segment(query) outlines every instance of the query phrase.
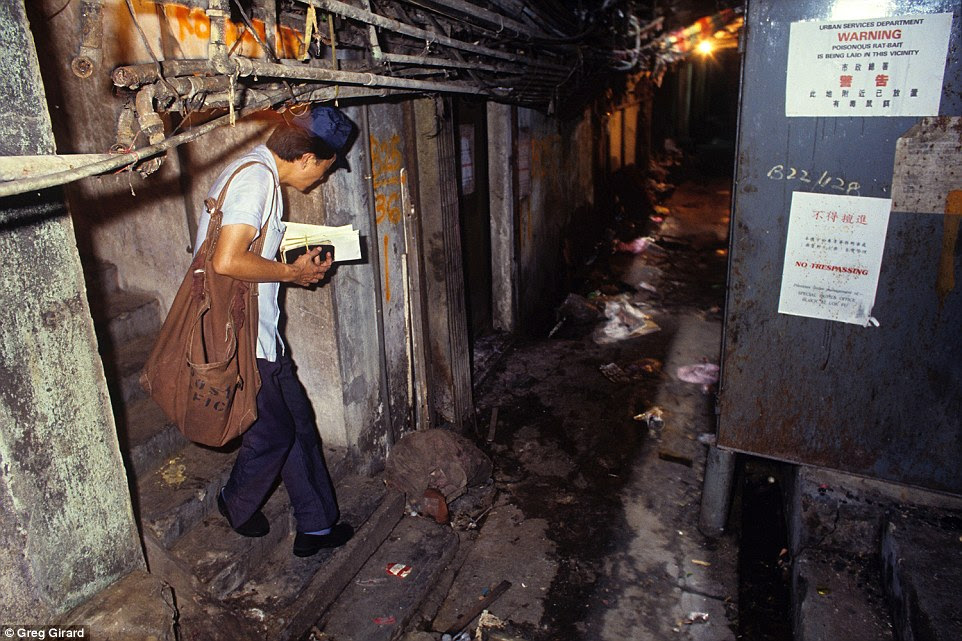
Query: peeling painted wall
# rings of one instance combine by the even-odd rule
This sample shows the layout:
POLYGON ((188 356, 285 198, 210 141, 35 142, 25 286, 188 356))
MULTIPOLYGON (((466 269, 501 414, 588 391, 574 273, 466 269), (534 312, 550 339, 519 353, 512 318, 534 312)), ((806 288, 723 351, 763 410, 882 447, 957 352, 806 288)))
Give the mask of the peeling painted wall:
MULTIPOLYGON (((0 200, 0 361, 0 597, 7 622, 46 623, 118 578, 143 565, 121 458, 86 297, 73 228, 58 189, 0 200)), ((52 153, 53 139, 34 48, 21 2, 0 3, 0 38, 8 50, 0 61, 0 155, 52 153)))

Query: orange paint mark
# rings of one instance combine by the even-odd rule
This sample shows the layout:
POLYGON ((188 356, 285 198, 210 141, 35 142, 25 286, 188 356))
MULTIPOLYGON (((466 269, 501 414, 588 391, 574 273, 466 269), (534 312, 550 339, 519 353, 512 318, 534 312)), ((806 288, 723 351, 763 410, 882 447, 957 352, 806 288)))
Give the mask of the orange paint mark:
MULTIPOLYGON (((157 6, 162 10, 176 40, 182 45, 204 45, 210 36, 210 20, 203 9, 174 4, 156 2, 149 0, 140 0, 135 4, 138 15, 153 12, 157 6)), ((229 48, 240 38, 241 42, 236 51, 240 54, 251 57, 265 57, 265 53, 252 34, 243 26, 228 20, 225 31, 225 42, 229 48)), ((269 43, 279 49, 277 52, 280 57, 294 57, 299 53, 303 45, 303 33, 288 27, 278 26, 269 43)), ((267 41, 266 25, 262 20, 252 19, 253 26, 261 40, 267 41)))
POLYGON ((389 138, 382 140, 370 135, 371 164, 373 187, 375 194, 375 202, 376 224, 382 223, 385 219, 392 223, 398 223, 401 219, 400 171, 402 167, 402 161, 399 135, 395 134, 389 138))

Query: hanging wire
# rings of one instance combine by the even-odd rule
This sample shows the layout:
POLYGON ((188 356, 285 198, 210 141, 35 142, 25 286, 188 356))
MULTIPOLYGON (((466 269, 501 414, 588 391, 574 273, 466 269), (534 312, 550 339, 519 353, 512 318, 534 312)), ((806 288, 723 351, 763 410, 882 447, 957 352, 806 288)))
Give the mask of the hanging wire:
POLYGON ((137 30, 148 53, 155 64, 158 77, 167 87, 171 92, 173 96, 181 102, 181 107, 182 111, 187 111, 177 92, 164 76, 162 70, 159 60, 155 54, 141 25, 137 17, 131 0, 126 0, 126 5, 137 30))
POLYGON ((44 20, 50 21, 61 13, 71 4, 72 0, 66 0, 62 7, 51 14, 44 16, 44 20))
POLYGON ((262 41, 257 31, 254 27, 250 18, 238 0, 233 0, 233 2, 237 8, 241 16, 244 23, 255 39, 265 50, 273 62, 281 62, 269 41, 270 37, 266 34, 268 42, 262 41))
MULTIPOLYGON (((244 23, 255 39, 260 44, 275 63, 281 63, 270 43, 270 36, 265 32, 267 42, 262 41, 257 31, 254 27, 251 20, 238 0, 232 0, 239 11, 244 23)), ((291 99, 294 100, 295 98, 293 90, 290 84, 285 79, 284 84, 287 88, 290 94, 291 99)), ((231 92, 233 96, 233 83, 232 81, 231 92)))

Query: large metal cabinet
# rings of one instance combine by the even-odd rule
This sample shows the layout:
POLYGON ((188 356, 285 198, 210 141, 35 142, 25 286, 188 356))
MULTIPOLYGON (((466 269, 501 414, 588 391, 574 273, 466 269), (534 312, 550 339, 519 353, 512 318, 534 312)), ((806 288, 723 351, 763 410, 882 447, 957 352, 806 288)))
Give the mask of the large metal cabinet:
MULTIPOLYGON (((750 0, 747 7, 741 106, 732 215, 730 265, 719 409, 719 445, 724 448, 949 492, 962 494, 962 292, 958 284, 940 307, 934 284, 942 246, 943 214, 891 212, 873 312, 878 328, 777 313, 793 191, 830 191, 836 183, 803 182, 800 175, 840 177, 844 185, 859 183, 858 196, 890 198, 896 140, 919 121, 918 117, 786 117, 786 73, 792 22, 856 17, 860 5, 874 17, 937 13, 953 13, 940 109, 942 116, 962 116, 962 4, 957 0, 895 0, 887 2, 750 0)), ((956 275, 962 263, 957 247, 954 256, 956 275)))

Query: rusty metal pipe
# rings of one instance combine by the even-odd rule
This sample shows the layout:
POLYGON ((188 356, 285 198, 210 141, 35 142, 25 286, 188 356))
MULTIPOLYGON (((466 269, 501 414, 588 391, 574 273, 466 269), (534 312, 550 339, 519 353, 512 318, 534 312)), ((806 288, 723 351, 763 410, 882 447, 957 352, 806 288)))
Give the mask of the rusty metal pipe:
POLYGON ((232 71, 226 43, 226 23, 230 14, 228 0, 208 0, 208 7, 206 13, 210 20, 210 24, 208 48, 208 57, 214 70, 219 73, 229 75, 232 71))
POLYGON ((124 105, 118 118, 116 143, 113 151, 129 150, 133 146, 135 137, 134 124, 136 117, 134 106, 129 100, 124 105))
MULTIPOLYGON (((373 86, 415 90, 419 91, 482 94, 483 90, 472 86, 454 83, 445 83, 389 77, 370 73, 345 71, 306 66, 294 66, 235 56, 228 61, 228 75, 235 73, 242 77, 252 76, 278 78, 290 80, 306 80, 355 85, 373 86)), ((137 86, 152 75, 156 78, 156 70, 147 69, 145 64, 134 67, 122 67, 114 70, 114 82, 119 86, 137 86)), ((211 71, 212 61, 179 61, 184 63, 184 69, 202 65, 207 71, 211 71)))
POLYGON ((520 69, 508 66, 466 62, 423 56, 400 54, 386 53, 382 52, 380 56, 375 58, 380 62, 385 62, 418 66, 460 68, 513 74, 525 73, 520 69))
MULTIPOLYGON (((112 78, 114 85, 119 87, 134 88, 157 81, 160 77, 157 72, 157 66, 151 63, 117 67, 112 73, 112 78)), ((162 75, 168 79, 172 78, 212 72, 212 68, 209 60, 169 60, 160 62, 162 75)))
MULTIPOLYGON (((141 131, 147 136, 150 145, 155 145, 163 141, 165 137, 163 120, 154 108, 155 92, 156 85, 146 85, 138 91, 135 98, 135 103, 137 118, 141 131)), ((164 161, 164 156, 150 159, 137 168, 141 174, 146 176, 158 170, 164 161)))
MULTIPOLYGON (((86 177, 109 172, 126 167, 198 138, 219 127, 230 123, 230 115, 224 115, 180 134, 167 138, 159 143, 130 152, 113 156, 109 159, 93 163, 80 168, 40 177, 13 181, 0 185, 0 198, 63 185, 86 177)), ((268 99, 240 111, 239 116, 245 116, 288 99, 291 95, 284 90, 271 95, 268 99)), ((309 93, 295 89, 295 93, 299 95, 309 93)))
POLYGON ((166 84, 155 84, 155 96, 158 100, 175 101, 180 98, 188 100, 202 94, 225 92, 230 90, 230 78, 226 76, 220 76, 198 77, 191 76, 169 79, 166 84), (176 95, 172 95, 167 85, 176 91, 176 95))
POLYGON ((453 83, 446 83, 390 77, 367 73, 344 71, 305 66, 291 66, 244 58, 235 58, 231 61, 235 66, 236 72, 240 77, 257 76, 318 81, 368 86, 374 86, 440 92, 476 94, 485 93, 482 89, 468 85, 453 83))

